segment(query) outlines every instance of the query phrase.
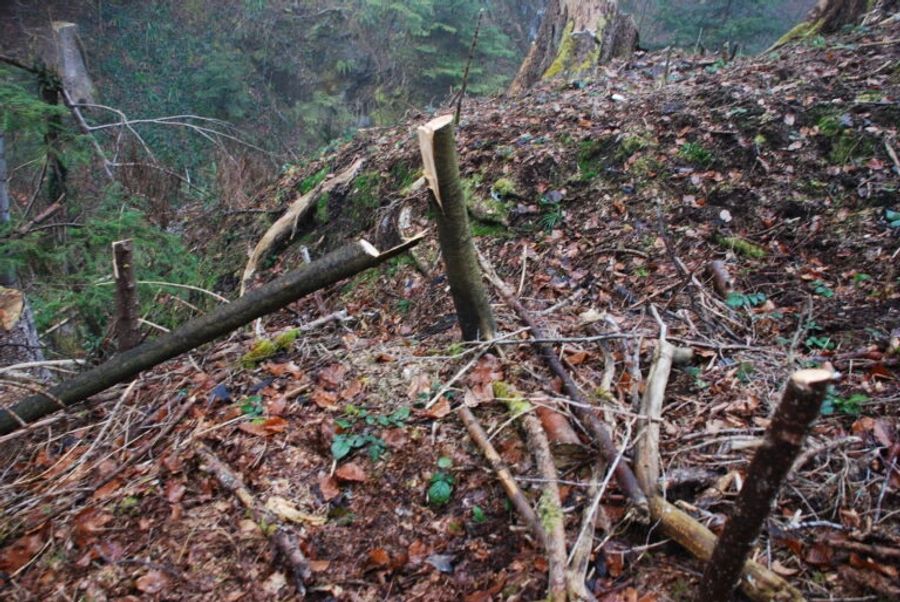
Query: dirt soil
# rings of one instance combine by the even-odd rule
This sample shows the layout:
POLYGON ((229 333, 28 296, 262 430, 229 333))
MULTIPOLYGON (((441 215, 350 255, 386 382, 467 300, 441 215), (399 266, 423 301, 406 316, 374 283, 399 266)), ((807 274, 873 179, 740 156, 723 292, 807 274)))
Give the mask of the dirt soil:
MULTIPOLYGON (((829 363, 841 373, 752 555, 814 600, 883 600, 900 598, 900 482, 898 424, 900 400, 900 221, 898 139, 900 80, 897 22, 728 64, 689 55, 644 54, 601 70, 593 81, 546 84, 521 97, 466 101, 458 137, 461 167, 471 198, 495 213, 473 222, 477 245, 551 333, 568 368, 626 449, 634 444, 636 405, 659 333, 648 307, 656 305, 672 342, 694 349, 694 363, 674 370, 663 409, 661 452, 666 497, 715 531, 723 525, 788 374, 800 367, 829 363), (720 259, 733 279, 732 291, 717 291, 708 268, 720 259), (609 391, 600 386, 606 368, 616 370, 609 391), (604 342, 584 339, 613 332, 628 336, 604 342)), ((415 252, 262 320, 260 338, 250 329, 166 364, 29 432, 2 440, 0 598, 12 600, 264 600, 297 598, 289 563, 275 552, 268 537, 279 525, 295 535, 312 573, 307 582, 309 600, 536 600, 546 595, 547 558, 514 513, 493 473, 452 410, 469 403, 525 492, 537 502, 541 483, 523 437, 490 388, 499 379, 513 385, 534 403, 567 409, 559 385, 529 346, 518 318, 495 297, 498 323, 507 343, 492 350, 460 343, 430 224, 426 192, 409 188, 420 170, 414 127, 429 117, 417 114, 401 127, 366 131, 337 151, 290 171, 260 197, 259 208, 276 208, 324 166, 336 173, 362 155, 371 176, 327 200, 328 219, 320 213, 300 225, 315 255, 363 233, 384 248, 404 230, 426 229, 430 236, 415 252), (240 361, 256 342, 341 309, 351 317, 303 334, 288 349, 251 366, 240 361), (251 512, 208 470, 200 449, 208 450, 239 477, 263 512, 251 512), (413 215, 406 229, 396 226, 407 208, 413 215)), ((587 586, 599 600, 688 600, 704 565, 652 527, 636 523, 613 479, 603 498, 587 586)), ((559 457, 563 508, 570 546, 578 532, 596 454, 582 434, 583 447, 559 457)), ((269 278, 300 260, 291 248, 262 276, 269 278)), ((215 224, 220 231, 240 231, 240 216, 215 224)), ((3 380, 7 399, 22 394, 3 380)))

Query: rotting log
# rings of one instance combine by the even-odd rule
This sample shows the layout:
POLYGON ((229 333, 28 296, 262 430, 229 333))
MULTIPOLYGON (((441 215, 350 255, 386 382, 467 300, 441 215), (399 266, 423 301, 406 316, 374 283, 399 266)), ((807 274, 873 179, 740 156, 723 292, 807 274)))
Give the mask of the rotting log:
POLYGON ((492 338, 496 329, 488 297, 482 279, 475 248, 468 220, 467 209, 461 184, 452 115, 445 115, 417 128, 426 179, 433 194, 440 248, 463 338, 468 341, 492 338))
POLYGON ((142 344, 81 375, 53 387, 44 393, 30 396, 20 401, 10 408, 0 409, 0 435, 9 433, 52 412, 80 402, 114 385, 134 377, 143 371, 226 334, 267 314, 282 308, 304 296, 375 266, 408 250, 423 238, 419 235, 403 244, 382 253, 364 239, 344 246, 312 263, 292 271, 230 303, 219 307, 210 313, 187 323, 169 334, 142 344))
POLYGON ((112 243, 113 255, 113 273, 116 286, 116 319, 115 332, 120 353, 126 351, 139 345, 141 338, 139 325, 137 289, 133 260, 133 244, 131 240, 120 240, 112 243))
POLYGON ((242 275, 240 293, 242 297, 249 287, 259 265, 265 257, 286 240, 292 239, 296 234, 297 225, 300 219, 309 212, 321 195, 328 194, 339 186, 345 185, 353 180, 365 164, 365 159, 359 159, 338 175, 327 179, 316 186, 310 191, 293 201, 287 211, 270 227, 259 241, 250 256, 242 275))
POLYGON ((737 581, 745 560, 776 497, 783 481, 801 449, 811 424, 818 415, 829 384, 834 381, 835 375, 830 369, 808 369, 795 372, 789 379, 781 402, 774 415, 763 442, 752 460, 732 514, 728 520, 707 565, 695 599, 703 602, 729 599, 737 581))

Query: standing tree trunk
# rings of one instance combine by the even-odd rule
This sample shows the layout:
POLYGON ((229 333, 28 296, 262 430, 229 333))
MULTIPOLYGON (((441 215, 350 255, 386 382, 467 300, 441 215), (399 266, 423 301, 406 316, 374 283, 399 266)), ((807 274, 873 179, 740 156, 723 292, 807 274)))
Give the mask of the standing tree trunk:
POLYGON ((509 89, 510 94, 521 93, 540 80, 558 77, 579 77, 589 73, 598 65, 607 63, 616 57, 630 57, 637 45, 638 30, 631 16, 620 12, 617 0, 551 0, 543 19, 537 37, 509 89))
POLYGON ((435 199, 439 241, 448 279, 464 340, 490 339, 494 335, 495 325, 488 297, 484 287, 469 224, 464 194, 461 186, 452 114, 435 119, 418 129, 420 148, 423 159, 425 175, 435 199))
MULTIPOLYGON (((11 220, 7 165, 5 155, 5 133, 0 128, 0 232, 9 225, 11 220)), ((15 272, 4 251, 3 257, 0 257, 0 286, 7 287, 14 285, 15 281, 15 272)))
POLYGON ((883 0, 877 3, 870 0, 818 0, 817 4, 811 9, 804 21, 794 27, 777 41, 768 51, 774 50, 792 41, 805 39, 822 34, 836 33, 846 26, 850 26, 859 23, 864 15, 873 8, 883 13, 888 14, 897 8, 898 0, 883 0))
MULTIPOLYGON (((44 359, 36 330, 32 313, 24 294, 15 288, 17 279, 15 271, 8 257, 0 257, 0 367, 25 362, 38 362, 44 359)), ((0 229, 9 225, 11 220, 7 165, 5 154, 5 135, 0 129, 0 229)), ((45 375, 39 371, 40 376, 45 375)))
POLYGON ((114 278, 116 286, 116 303, 117 307, 115 331, 118 343, 118 349, 120 353, 137 346, 141 340, 138 312, 139 312, 136 288, 136 280, 133 262, 133 248, 131 239, 113 242, 113 258, 114 278))

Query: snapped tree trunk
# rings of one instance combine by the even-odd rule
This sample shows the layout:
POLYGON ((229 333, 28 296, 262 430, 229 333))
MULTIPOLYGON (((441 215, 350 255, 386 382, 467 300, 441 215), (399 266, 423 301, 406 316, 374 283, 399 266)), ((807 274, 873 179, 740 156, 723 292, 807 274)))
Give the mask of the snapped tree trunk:
POLYGON ((830 370, 809 369, 795 372, 789 380, 782 400, 767 431, 763 444, 753 458, 732 515, 727 522, 707 565, 697 593, 697 602, 710 602, 730 599, 743 567, 745 559, 765 519, 770 512, 772 503, 803 444, 810 426, 819 413, 827 385, 833 382, 834 375, 830 370))
POLYGON ((232 303, 221 306, 209 314, 187 323, 173 332, 116 356, 107 363, 51 388, 44 394, 38 394, 27 397, 10 408, 0 409, 0 435, 9 433, 26 424, 53 412, 84 400, 116 384, 132 378, 145 370, 230 332, 262 316, 277 310, 308 294, 375 266, 409 249, 420 241, 422 237, 417 237, 382 254, 366 241, 359 241, 340 248, 314 262, 291 272, 251 292, 232 303))
POLYGON ((536 38, 509 89, 509 94, 519 94, 541 80, 557 77, 581 77, 589 74, 599 65, 605 64, 616 58, 631 56, 638 44, 638 29, 632 17, 620 12, 617 0, 551 0, 545 14, 536 38))
POLYGON ((433 193, 440 246, 454 303, 463 337, 466 340, 488 339, 494 336, 495 325, 489 301, 482 278, 468 220, 466 203, 461 185, 453 124, 453 114, 434 119, 418 129, 419 142, 424 165, 425 176, 433 193))
POLYGON ((117 309, 115 331, 118 343, 118 349, 120 353, 135 347, 140 343, 141 337, 139 325, 139 311, 136 282, 133 260, 133 246, 131 240, 123 240, 112 243, 114 276, 116 288, 116 303, 117 309))

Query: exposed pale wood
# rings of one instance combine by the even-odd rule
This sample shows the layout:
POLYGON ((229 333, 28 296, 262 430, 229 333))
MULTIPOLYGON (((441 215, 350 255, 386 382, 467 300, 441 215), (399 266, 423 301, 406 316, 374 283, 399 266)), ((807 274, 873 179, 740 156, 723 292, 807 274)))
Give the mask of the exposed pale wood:
POLYGON ((314 207, 316 201, 321 195, 329 193, 339 186, 346 185, 354 179, 365 164, 365 159, 359 159, 337 176, 326 179, 312 190, 296 199, 287 210, 266 232, 256 245, 248 260, 242 275, 240 294, 244 295, 248 289, 260 263, 279 245, 295 236, 298 221, 314 207))

